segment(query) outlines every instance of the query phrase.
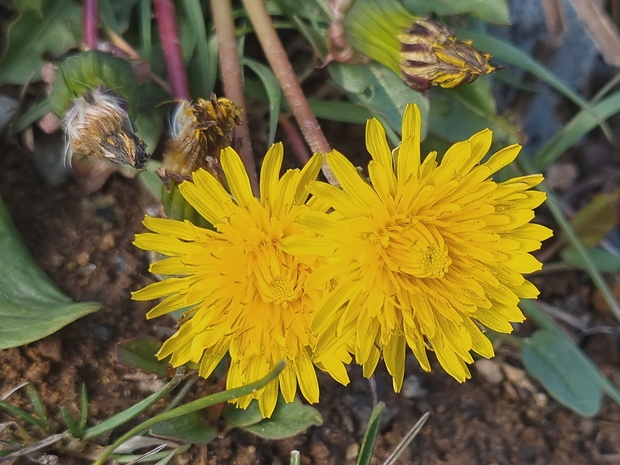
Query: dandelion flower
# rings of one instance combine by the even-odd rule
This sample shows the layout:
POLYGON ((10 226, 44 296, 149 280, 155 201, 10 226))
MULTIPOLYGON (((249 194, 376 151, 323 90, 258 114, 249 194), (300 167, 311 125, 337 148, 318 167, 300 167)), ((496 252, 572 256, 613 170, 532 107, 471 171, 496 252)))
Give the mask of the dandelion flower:
POLYGON ((310 286, 331 280, 339 282, 317 309, 313 324, 320 340, 350 339, 357 362, 363 366, 364 374, 370 377, 382 355, 397 391, 401 389, 404 373, 406 346, 410 347, 424 371, 431 370, 427 351, 433 351, 442 367, 461 383, 471 376, 467 364, 473 363, 472 351, 486 358, 493 356, 493 346, 481 329, 482 325, 505 334, 512 331, 511 323, 525 320, 518 306, 519 298, 536 298, 539 290, 522 276, 540 269, 542 265, 529 252, 536 250, 552 232, 547 228, 530 222, 534 217, 533 209, 544 201, 546 194, 530 189, 542 181, 542 175, 521 176, 498 184, 490 176, 514 160, 521 147, 517 145, 506 147, 481 163, 492 142, 491 131, 485 130, 453 145, 438 163, 437 153, 432 152, 422 161, 420 157, 420 114, 417 106, 409 105, 404 114, 402 143, 393 153, 389 148, 384 130, 377 120, 369 120, 366 132, 366 144, 372 158, 368 168, 370 185, 343 155, 335 151, 327 154, 327 160, 340 184, 340 188, 320 182, 310 183, 310 193, 333 207, 332 213, 312 212, 300 216, 299 223, 319 234, 321 238, 292 238, 285 241, 286 250, 322 253, 331 260, 313 274, 310 286))
MULTIPOLYGON (((273 411, 280 391, 288 403, 294 399, 298 387, 308 402, 318 402, 319 390, 313 359, 313 349, 316 339, 310 329, 313 313, 326 288, 316 287, 308 292, 305 285, 314 268, 320 264, 321 258, 291 255, 283 251, 282 240, 291 235, 303 233, 294 220, 300 211, 314 208, 307 189, 308 182, 316 178, 322 162, 321 156, 315 155, 302 170, 290 170, 280 177, 283 154, 282 144, 276 144, 266 153, 261 172, 259 200, 253 196, 247 174, 237 153, 230 147, 222 150, 221 163, 230 191, 230 195, 210 172, 201 169, 193 173, 193 181, 184 181, 179 187, 181 194, 215 229, 211 230, 198 227, 190 222, 146 217, 144 224, 152 232, 137 235, 135 245, 140 248, 159 252, 170 257, 151 265, 150 270, 169 277, 134 293, 135 300, 164 299, 149 312, 147 318, 153 318, 181 309, 187 309, 177 332, 162 345, 157 357, 171 356, 172 366, 178 366, 191 362, 199 363, 199 375, 208 377, 227 353, 231 356, 226 387, 233 388, 248 384, 264 376, 283 359, 288 363, 278 379, 257 392, 234 401, 241 409, 257 398, 263 417, 269 417, 273 411)), ((342 363, 350 361, 349 353, 342 353, 342 363)), ((342 374, 334 371, 333 376, 342 380, 342 374)))

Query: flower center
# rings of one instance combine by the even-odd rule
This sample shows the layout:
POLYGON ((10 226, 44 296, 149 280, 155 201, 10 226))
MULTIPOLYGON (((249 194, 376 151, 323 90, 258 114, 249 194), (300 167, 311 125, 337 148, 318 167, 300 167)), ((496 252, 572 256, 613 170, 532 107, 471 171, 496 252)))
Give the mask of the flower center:
POLYGON ((441 278, 448 270, 452 262, 448 250, 442 237, 434 227, 428 227, 421 223, 412 223, 406 224, 393 224, 378 234, 375 241, 382 251, 381 254, 391 270, 395 272, 407 274, 419 278, 441 278))
POLYGON ((286 307, 286 303, 294 300, 298 297, 297 293, 293 284, 290 280, 285 277, 280 276, 274 278, 270 284, 272 297, 274 303, 280 305, 284 303, 286 307))
POLYGON ((430 229, 423 225, 418 224, 411 231, 410 239, 412 240, 411 259, 412 266, 409 273, 419 278, 441 278, 448 270, 452 262, 448 254, 448 250, 442 237, 434 228, 430 229))

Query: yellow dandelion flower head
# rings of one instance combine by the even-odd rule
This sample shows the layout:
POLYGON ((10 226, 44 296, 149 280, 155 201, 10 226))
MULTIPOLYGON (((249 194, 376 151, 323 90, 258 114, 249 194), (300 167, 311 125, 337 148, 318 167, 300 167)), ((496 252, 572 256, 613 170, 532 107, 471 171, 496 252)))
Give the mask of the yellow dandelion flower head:
POLYGON ((312 357, 316 338, 310 329, 315 306, 322 296, 322 289, 306 290, 306 282, 321 258, 290 255, 282 249, 282 239, 301 232, 294 218, 303 208, 312 209, 306 184, 317 177, 322 161, 321 156, 315 155, 302 170, 290 170, 280 177, 283 154, 282 144, 276 144, 266 154, 261 170, 259 199, 253 196, 248 176, 237 153, 231 147, 222 150, 221 163, 231 193, 226 191, 213 175, 202 169, 193 173, 193 182, 185 181, 178 187, 184 198, 213 226, 214 230, 203 229, 189 222, 146 217, 144 224, 152 232, 136 235, 135 245, 140 248, 159 252, 169 257, 151 265, 150 271, 170 277, 135 292, 132 297, 137 300, 165 298, 148 313, 148 319, 189 307, 177 332, 163 344, 158 356, 162 358, 171 355, 171 362, 175 367, 190 362, 200 363, 199 375, 208 377, 227 353, 231 356, 226 387, 235 388, 257 380, 264 376, 282 360, 286 360, 286 367, 277 380, 257 392, 235 401, 239 407, 246 408, 253 399, 257 399, 263 416, 268 417, 272 414, 280 391, 287 402, 293 401, 298 385, 306 400, 318 402, 319 389, 312 357))
POLYGON ((530 223, 534 216, 533 209, 544 201, 546 194, 530 189, 542 181, 542 175, 521 176, 499 183, 492 180, 493 174, 513 161, 521 148, 513 145, 500 150, 483 163, 492 141, 492 131, 484 130, 452 146, 438 163, 437 153, 432 152, 422 161, 420 155, 421 118, 417 106, 409 105, 404 114, 402 144, 392 152, 388 145, 384 129, 375 118, 367 123, 366 144, 372 158, 368 168, 370 185, 343 155, 335 151, 327 155, 327 161, 341 185, 337 187, 316 181, 309 186, 313 195, 333 207, 332 213, 313 212, 300 216, 299 223, 317 232, 322 238, 290 240, 285 244, 288 250, 322 251, 331 260, 314 274, 311 285, 337 278, 339 282, 317 309, 313 324, 320 340, 350 339, 357 362, 363 366, 365 375, 370 376, 382 355, 397 392, 403 384, 406 346, 410 347, 423 369, 430 371, 427 350, 433 351, 442 367, 457 380, 463 381, 471 376, 467 364, 473 363, 472 351, 487 358, 493 355, 493 346, 481 330, 482 325, 500 332, 512 332, 511 322, 522 322, 524 317, 518 307, 519 298, 535 298, 539 291, 522 275, 541 269, 541 264, 531 255, 552 232, 546 227, 530 223))

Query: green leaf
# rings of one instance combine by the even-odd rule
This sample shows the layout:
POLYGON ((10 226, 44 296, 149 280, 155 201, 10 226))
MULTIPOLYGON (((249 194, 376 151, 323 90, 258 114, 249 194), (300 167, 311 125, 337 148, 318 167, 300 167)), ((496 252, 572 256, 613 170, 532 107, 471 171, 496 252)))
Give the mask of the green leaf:
POLYGON ((71 435, 78 439, 83 433, 83 429, 80 429, 79 423, 72 415, 67 407, 61 406, 60 411, 61 415, 71 435))
POLYGON ((154 152, 161 137, 164 126, 162 122, 166 120, 167 115, 165 106, 156 104, 167 98, 156 85, 154 82, 150 81, 139 86, 132 95, 128 96, 134 101, 130 101, 132 123, 136 134, 144 141, 150 152, 154 152))
POLYGON ((41 69, 45 62, 43 55, 47 54, 58 56, 79 45, 79 27, 81 20, 81 7, 72 0, 44 1, 41 6, 36 2, 23 2, 23 9, 16 21, 9 26, 6 51, 0 60, 0 84, 24 84, 33 78, 39 78, 41 69))
POLYGON ((42 8, 43 4, 43 0, 14 0, 13 2, 16 8, 22 13, 29 11, 33 11, 40 15, 42 8))
POLYGON ((217 435, 217 429, 203 420, 202 416, 197 412, 193 412, 186 415, 161 422, 151 428, 151 434, 158 437, 162 437, 167 439, 178 440, 187 443, 209 444, 217 435))
POLYGON ((55 285, 36 265, 19 239, 19 235, 12 223, 7 209, 0 198, 0 274, 2 278, 0 282, 0 349, 19 346, 40 339, 57 331, 61 328, 81 317, 100 309, 101 304, 94 302, 74 303, 58 289, 55 285))
POLYGON ((385 405, 383 402, 379 402, 373 410, 362 442, 356 463, 358 465, 370 465, 371 460, 376 438, 379 428, 380 419, 385 409, 385 405))
POLYGON ((27 394, 32 404, 34 412, 36 413, 37 417, 43 421, 46 426, 45 430, 47 434, 50 434, 49 423, 47 412, 44 404, 40 394, 36 388, 32 384, 28 384, 27 389, 27 394))
POLYGON ((3 409, 31 424, 35 426, 41 430, 45 435, 49 434, 48 429, 47 419, 42 419, 38 418, 19 408, 5 401, 0 399, 0 409, 3 409))
POLYGON ((620 195, 620 190, 617 190, 612 193, 603 193, 596 196, 586 205, 578 211, 571 221, 571 225, 585 247, 592 247, 598 244, 611 231, 618 225, 618 219, 617 206, 620 195))
POLYGON ((501 117, 497 115, 490 87, 486 79, 480 79, 470 84, 452 89, 435 88, 431 94, 431 104, 429 118, 429 132, 434 135, 451 143, 467 139, 473 134, 486 128, 492 129, 495 143, 506 145, 518 142, 520 134, 517 128, 505 117, 501 117))
POLYGON ((344 101, 330 101, 314 99, 308 99, 311 108, 316 117, 321 119, 356 124, 365 124, 368 120, 374 116, 367 109, 357 104, 344 101))
POLYGON ((71 100, 82 95, 89 90, 100 86, 104 86, 127 99, 130 105, 135 103, 133 97, 136 90, 136 85, 131 64, 126 60, 98 51, 91 50, 66 58, 59 67, 57 79, 54 84, 54 88, 50 96, 51 105, 58 117, 62 116, 69 106, 71 100))
POLYGON ((531 73, 543 82, 547 84, 582 108, 588 108, 589 104, 584 98, 579 95, 572 89, 566 85, 545 66, 538 61, 531 57, 531 55, 511 44, 502 40, 489 35, 469 30, 458 28, 453 29, 461 39, 465 39, 472 40, 474 47, 479 50, 489 53, 496 59, 501 60, 531 73))
POLYGON ((154 373, 163 378, 167 376, 167 368, 168 362, 165 360, 158 360, 156 354, 161 346, 160 342, 152 338, 142 337, 144 338, 135 338, 124 342, 119 345, 117 349, 117 354, 120 362, 125 366, 131 368, 135 368, 148 373, 154 373))
POLYGON ((99 2, 99 7, 100 17, 103 23, 109 27, 119 35, 122 35, 130 29, 131 25, 131 20, 136 6, 139 0, 109 0, 104 2, 99 2))
MULTIPOLYGON (((587 253, 597 269, 601 272, 612 273, 620 271, 620 257, 602 248, 595 247, 587 250, 587 253)), ((584 270, 588 269, 580 253, 569 247, 560 250, 560 257, 567 263, 584 270)))
POLYGON ((543 171, 558 158, 568 149, 574 145, 586 134, 596 127, 600 125, 608 118, 620 112, 620 92, 616 92, 587 108, 582 110, 566 124, 541 148, 537 152, 533 157, 533 161, 537 170, 543 171))
POLYGON ((467 14, 491 23, 502 24, 510 24, 509 9, 508 4, 506 0, 437 0, 430 2, 427 0, 404 0, 403 5, 414 14, 420 16, 426 16, 433 13, 439 16, 449 16, 467 14))
MULTIPOLYGON (((238 408, 233 405, 227 406, 223 413, 223 417, 229 425, 233 427, 244 428, 261 422, 263 418, 258 405, 258 402, 254 401, 245 409, 238 408)), ((282 401, 278 398, 278 402, 282 401)))
POLYGON ((268 145, 270 146, 274 143, 282 99, 282 95, 278 81, 270 68, 255 60, 248 58, 241 58, 241 64, 251 69, 260 79, 266 91, 269 107, 270 115, 269 134, 268 145))
POLYGON ((582 415, 588 417, 595 415, 600 410, 602 395, 598 381, 598 371, 589 359, 560 331, 543 330, 537 330, 523 348, 521 352, 522 361, 528 372, 542 383, 552 397, 562 404, 582 415))
POLYGON ((188 25, 193 37, 197 39, 195 60, 196 62, 196 73, 199 78, 196 82, 199 85, 193 90, 201 97, 208 98, 213 91, 216 75, 217 66, 216 63, 216 55, 210 49, 209 42, 205 26, 205 20, 200 0, 182 0, 182 5, 188 25))
POLYGON ((145 165, 145 169, 140 171, 137 176, 149 193, 154 196, 155 199, 162 201, 165 187, 161 178, 157 173, 157 171, 163 164, 162 162, 150 159, 145 165))
POLYGON ((373 63, 366 65, 348 65, 337 63, 329 63, 328 68, 330 74, 338 86, 347 93, 351 101, 360 104, 371 112, 376 117, 386 122, 395 133, 400 134, 403 114, 407 104, 417 104, 421 110, 423 125, 423 131, 425 131, 424 123, 427 119, 429 103, 427 99, 421 94, 406 86, 399 76, 383 66, 373 63))
POLYGON ((256 423, 241 427, 241 428, 258 436, 268 439, 282 439, 293 436, 301 432, 314 425, 321 425, 323 422, 321 415, 315 408, 303 404, 297 399, 289 404, 285 402, 280 397, 273 414, 271 418, 264 419, 256 423))

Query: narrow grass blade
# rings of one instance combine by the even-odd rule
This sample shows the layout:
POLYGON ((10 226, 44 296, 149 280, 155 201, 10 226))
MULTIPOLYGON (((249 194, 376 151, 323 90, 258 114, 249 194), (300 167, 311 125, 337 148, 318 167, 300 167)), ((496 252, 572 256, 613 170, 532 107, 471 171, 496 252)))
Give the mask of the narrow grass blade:
POLYGON ((140 414, 173 390, 180 382, 184 374, 184 370, 179 370, 169 383, 160 390, 156 392, 147 398, 128 409, 106 420, 91 428, 87 429, 82 439, 90 439, 109 431, 125 423, 140 414))
POLYGON ((360 449, 356 464, 359 465, 370 465, 372 454, 379 428, 379 421, 386 407, 383 402, 379 402, 372 412, 360 449))
POLYGON ((579 141, 582 137, 607 119, 620 111, 620 92, 616 92, 601 100, 587 109, 581 111, 574 117, 556 134, 541 148, 537 152, 533 157, 533 162, 538 170, 544 170, 569 148, 579 141))
POLYGON ((430 416, 430 412, 426 412, 416 423, 408 432, 395 449, 392 453, 386 460, 383 465, 393 465, 402 453, 410 443, 421 430, 424 425, 430 416))
POLYGON ((32 404, 34 411, 38 417, 45 425, 45 430, 46 434, 50 434, 50 429, 47 412, 45 406, 41 397, 37 389, 30 383, 27 387, 27 394, 32 404))

